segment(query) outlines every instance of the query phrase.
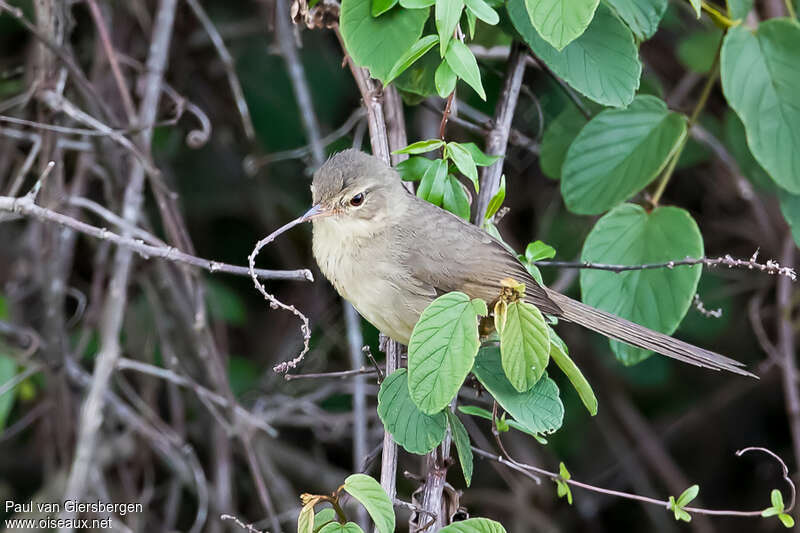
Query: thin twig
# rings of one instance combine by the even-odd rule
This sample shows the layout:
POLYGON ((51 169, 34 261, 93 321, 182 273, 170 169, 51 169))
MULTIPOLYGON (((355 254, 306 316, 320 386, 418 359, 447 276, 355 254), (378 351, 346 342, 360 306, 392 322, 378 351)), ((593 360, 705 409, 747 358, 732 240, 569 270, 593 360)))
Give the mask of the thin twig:
POLYGON ((493 126, 486 136, 485 152, 501 158, 483 170, 480 182, 480 190, 477 197, 474 223, 478 225, 482 224, 486 210, 492 197, 496 194, 500 184, 511 126, 524 76, 526 61, 526 53, 520 43, 515 42, 512 49, 504 82, 496 105, 493 126))
POLYGON ((227 79, 235 100, 236 106, 241 118, 244 131, 248 140, 252 141, 255 137, 255 132, 247 103, 240 83, 235 71, 235 66, 234 61, 223 40, 222 37, 205 11, 197 0, 186 0, 195 15, 198 19, 211 40, 223 64, 227 79))
MULTIPOLYGON (((37 205, 29 198, 20 198, 0 197, 0 211, 14 213, 61 225, 101 240, 110 242, 136 253, 145 258, 158 258, 191 266, 213 273, 223 273, 246 276, 251 275, 251 270, 244 267, 196 257, 169 246, 156 246, 145 243, 142 239, 124 235, 135 227, 128 224, 121 226, 123 233, 119 234, 86 223, 68 216, 37 205)), ((259 278, 264 279, 304 281, 313 281, 313 276, 309 270, 280 271, 259 269, 254 269, 253 273, 259 278)))
POLYGON ((369 368, 362 365, 360 368, 352 370, 330 372, 318 373, 290 374, 284 374, 284 379, 287 381, 292 381, 300 379, 341 379, 366 375, 378 374, 376 368, 369 368))
POLYGON ((588 262, 547 261, 538 261, 534 263, 538 266, 544 266, 564 268, 593 269, 611 271, 616 273, 630 271, 667 268, 671 269, 678 266, 692 266, 701 264, 710 267, 726 266, 730 268, 743 268, 765 272, 772 275, 784 276, 795 282, 797 276, 794 268, 781 266, 778 262, 770 259, 765 263, 757 263, 758 249, 749 260, 737 259, 729 255, 712 258, 688 258, 658 263, 631 265, 608 264, 588 262))

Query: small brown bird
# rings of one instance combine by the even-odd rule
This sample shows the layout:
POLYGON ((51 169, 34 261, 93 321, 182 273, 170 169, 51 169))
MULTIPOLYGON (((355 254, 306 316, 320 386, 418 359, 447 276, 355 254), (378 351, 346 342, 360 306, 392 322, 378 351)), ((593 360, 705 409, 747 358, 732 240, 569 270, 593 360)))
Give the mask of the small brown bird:
POLYGON ((347 150, 334 155, 315 173, 311 187, 314 205, 300 220, 313 222, 313 252, 321 270, 342 297, 351 302, 362 316, 389 337, 403 344, 408 344, 413 328, 422 312, 437 296, 452 291, 460 291, 490 303, 499 297, 504 277, 526 283, 525 299, 544 313, 575 323, 606 336, 698 366, 751 376, 738 361, 675 339, 574 300, 537 283, 513 254, 486 232, 454 215, 415 196, 405 189, 397 172, 375 157, 356 150, 347 150))

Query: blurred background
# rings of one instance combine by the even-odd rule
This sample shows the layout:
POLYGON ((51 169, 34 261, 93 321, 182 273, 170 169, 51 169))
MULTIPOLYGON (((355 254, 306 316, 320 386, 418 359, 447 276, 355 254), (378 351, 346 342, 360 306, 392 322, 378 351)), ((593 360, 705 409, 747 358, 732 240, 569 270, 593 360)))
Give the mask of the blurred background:
MULTIPOLYGON (((297 316, 269 307, 247 276, 209 272, 138 254, 128 255, 127 300, 112 292, 126 256, 110 241, 83 235, 36 216, 4 213, 0 218, 0 501, 62 501, 72 493, 91 501, 142 502, 144 512, 114 517, 114 529, 124 531, 220 531, 240 528, 219 515, 231 514, 261 530, 294 531, 302 493, 330 493, 351 473, 363 470, 378 478, 383 428, 375 413, 376 375, 362 378, 366 407, 354 405, 354 376, 286 380, 271 368, 298 355, 303 343, 297 316), (80 430, 81 407, 88 396, 105 404, 95 432, 80 430), (109 369, 105 388, 91 378, 103 355, 117 350, 120 361, 109 369), (367 424, 363 436, 353 429, 360 419, 367 424), (91 439, 88 457, 76 453, 91 439)), ((334 33, 328 29, 308 30, 289 22, 290 5, 276 6, 274 1, 70 1, 0 2, 0 117, 0 195, 25 196, 54 160, 37 196, 37 204, 93 226, 150 242, 123 220, 133 178, 142 181, 141 216, 132 224, 191 255, 244 267, 256 241, 310 207, 311 156, 302 113, 312 107, 327 153, 370 144, 359 92, 334 33), (140 154, 69 107, 71 103, 142 147, 151 134, 152 155, 140 154), (160 21, 171 9, 174 15, 161 64, 150 46, 160 21), (159 87, 158 64, 168 85, 154 109, 145 109, 149 86, 159 87), (311 101, 301 104, 289 65, 302 68, 311 101), (251 118, 244 121, 228 76, 236 77, 251 118), (119 53, 116 66, 108 64, 107 44, 119 53), (8 9, 17 7, 39 38, 8 9), (215 43, 222 39, 231 62, 215 43)), ((555 372, 566 408, 565 423, 545 447, 521 433, 509 432, 504 441, 518 459, 553 470, 564 460, 575 478, 608 488, 662 498, 699 483, 698 504, 712 508, 752 510, 768 508, 771 488, 786 490, 778 464, 764 454, 734 455, 743 446, 768 446, 796 470, 789 419, 800 414, 787 409, 784 374, 776 354, 795 351, 797 289, 787 281, 756 271, 705 268, 698 292, 707 310, 722 309, 718 319, 691 309, 676 335, 744 362, 762 378, 757 381, 702 370, 656 356, 630 368, 615 362, 605 339, 567 324, 558 328, 599 398, 599 415, 590 418, 562 374, 555 372)), ((721 146, 717 153, 692 139, 662 202, 686 207, 700 224, 707 256, 762 257, 792 265, 796 249, 768 181, 747 150, 742 127, 716 88, 700 121, 721 146)), ((678 523, 664 509, 574 489, 574 506, 556 498, 552 482, 538 484, 497 464, 478 459, 472 486, 466 490, 457 465, 447 477, 469 515, 499 519, 509 531, 775 531, 778 520, 695 517, 691 524, 678 523)), ((543 174, 537 152, 545 128, 569 103, 562 89, 540 69, 528 67, 513 126, 519 132, 506 157, 507 211, 498 227, 518 251, 537 238, 555 247, 561 260, 575 260, 595 219, 567 213, 556 181, 543 174)), ((312 261, 310 225, 287 232, 259 253, 258 267, 277 270, 311 269, 315 280, 266 280, 267 290, 309 316, 312 349, 292 374, 327 373, 371 366, 359 349, 366 344, 382 365, 378 331, 359 318, 348 326, 343 304, 312 261)), ((645 67, 641 91, 662 96, 676 109, 691 109, 720 35, 672 2, 657 34, 640 48, 645 67)), ((447 138, 485 145, 484 132, 505 74, 510 37, 486 26, 478 55, 488 101, 461 90, 447 138)), ((443 100, 406 97, 404 110, 409 142, 438 136, 443 100)), ((424 458, 400 452, 398 498, 409 501, 425 468, 424 458)), ((579 298, 576 271, 543 268, 544 280, 579 298)), ((493 450, 488 422, 476 418, 467 425, 477 446, 493 450)), ((39 516, 0 508, 0 518, 39 516)), ((398 508, 399 531, 407 528, 408 509, 398 508)))

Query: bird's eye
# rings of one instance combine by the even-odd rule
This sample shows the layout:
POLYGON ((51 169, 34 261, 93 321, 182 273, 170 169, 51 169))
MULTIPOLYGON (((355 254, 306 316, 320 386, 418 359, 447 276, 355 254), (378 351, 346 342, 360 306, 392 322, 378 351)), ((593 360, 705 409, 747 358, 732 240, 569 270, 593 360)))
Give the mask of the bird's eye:
POLYGON ((351 206, 356 207, 362 205, 365 196, 364 193, 359 193, 357 194, 351 198, 349 202, 351 206))

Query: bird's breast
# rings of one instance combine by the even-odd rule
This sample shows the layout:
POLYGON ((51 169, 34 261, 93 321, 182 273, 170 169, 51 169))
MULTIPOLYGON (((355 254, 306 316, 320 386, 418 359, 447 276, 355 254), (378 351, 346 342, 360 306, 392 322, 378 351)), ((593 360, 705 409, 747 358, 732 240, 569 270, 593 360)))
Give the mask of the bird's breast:
POLYGON ((408 344, 412 330, 422 311, 433 298, 414 290, 414 282, 394 260, 394 256, 390 253, 391 239, 385 232, 375 234, 367 238, 342 239, 342 229, 333 224, 326 224, 321 220, 314 223, 313 252, 321 271, 341 296, 352 304, 364 318, 389 337, 401 343, 408 344))

